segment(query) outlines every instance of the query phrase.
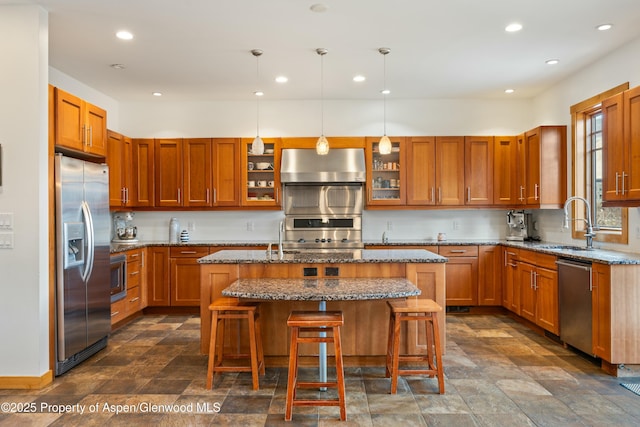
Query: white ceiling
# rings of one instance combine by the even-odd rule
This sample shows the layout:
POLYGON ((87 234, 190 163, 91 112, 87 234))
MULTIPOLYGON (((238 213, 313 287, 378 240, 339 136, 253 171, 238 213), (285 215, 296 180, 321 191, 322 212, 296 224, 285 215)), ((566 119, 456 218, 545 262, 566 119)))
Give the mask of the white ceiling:
POLYGON ((249 51, 257 47, 265 52, 259 59, 260 89, 265 92, 264 100, 319 99, 321 58, 314 51, 320 47, 329 49, 324 59, 324 99, 380 99, 383 82, 383 56, 377 52, 379 47, 390 47, 391 53, 386 57, 387 87, 392 91, 388 98, 477 98, 532 97, 627 42, 640 36, 640 0, 31 0, 0 0, 0 4, 40 4, 49 11, 50 65, 118 101, 150 101, 155 90, 165 94, 156 101, 252 100, 257 86, 256 60, 249 51), (124 42, 113 35, 122 28, 134 33, 134 40, 124 42), (519 22, 525 27, 519 33, 506 33, 503 28, 511 22, 519 22), (607 32, 596 31, 595 26, 610 22, 615 26, 607 32), (322 13, 311 12, 310 7, 318 2, 328 9, 322 13), (290 78, 287 84, 274 83, 274 77, 281 74, 290 78), (368 79, 363 83, 353 83, 352 76, 363 73, 368 79), (556 66, 545 65, 545 61, 553 58, 561 60, 556 66), (516 89, 513 95, 504 95, 505 88, 516 89), (110 68, 116 63, 125 65, 123 70, 110 68))

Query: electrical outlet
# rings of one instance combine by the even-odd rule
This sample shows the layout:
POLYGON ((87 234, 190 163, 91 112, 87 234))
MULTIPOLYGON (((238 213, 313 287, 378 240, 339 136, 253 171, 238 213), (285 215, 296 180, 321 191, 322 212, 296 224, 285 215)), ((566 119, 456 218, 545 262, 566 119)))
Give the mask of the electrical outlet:
POLYGON ((12 230, 13 228, 13 213, 0 213, 0 229, 3 230, 12 230))
POLYGON ((13 248, 14 234, 13 232, 0 232, 0 249, 9 249, 13 248))
POLYGON ((191 232, 195 230, 195 223, 192 221, 188 221, 187 224, 187 230, 191 232))
POLYGON ((460 226, 459 222, 456 220, 454 220, 452 226, 454 231, 455 230, 459 230, 460 226))
POLYGON ((254 231, 254 222, 252 221, 247 221, 246 226, 247 231, 254 231))
POLYGON ((387 221, 387 230, 389 231, 393 230, 393 223, 391 221, 387 221))

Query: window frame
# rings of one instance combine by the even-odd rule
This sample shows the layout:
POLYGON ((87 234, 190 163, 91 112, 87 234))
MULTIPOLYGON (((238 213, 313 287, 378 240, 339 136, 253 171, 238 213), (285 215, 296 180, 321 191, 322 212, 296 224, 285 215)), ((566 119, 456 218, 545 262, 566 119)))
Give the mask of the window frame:
MULTIPOLYGON (((585 198, 591 202, 590 180, 588 164, 591 160, 587 145, 588 125, 588 117, 601 108, 601 104, 603 100, 624 91, 629 88, 629 83, 627 82, 573 105, 570 109, 572 124, 571 123, 572 159, 571 172, 572 194, 585 198)), ((622 208, 622 228, 620 232, 610 229, 597 230, 594 240, 600 242, 628 244, 628 208, 622 208)), ((583 221, 572 221, 571 230, 573 239, 584 239, 585 225, 583 221)), ((581 218, 584 214, 584 207, 574 203, 571 207, 572 218, 581 218)))

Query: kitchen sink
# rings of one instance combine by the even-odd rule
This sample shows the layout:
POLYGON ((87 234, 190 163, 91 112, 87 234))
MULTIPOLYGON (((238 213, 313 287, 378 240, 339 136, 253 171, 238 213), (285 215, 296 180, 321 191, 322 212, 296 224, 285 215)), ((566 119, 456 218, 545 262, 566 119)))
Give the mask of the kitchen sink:
POLYGON ((593 248, 589 248, 585 246, 565 245, 537 245, 536 248, 542 249, 559 250, 580 251, 590 251, 595 249, 593 248))

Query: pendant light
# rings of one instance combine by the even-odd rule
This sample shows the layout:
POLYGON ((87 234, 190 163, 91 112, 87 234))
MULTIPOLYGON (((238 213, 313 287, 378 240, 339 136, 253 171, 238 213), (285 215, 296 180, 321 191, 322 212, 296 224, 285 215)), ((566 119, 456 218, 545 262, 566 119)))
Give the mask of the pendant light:
POLYGON ((323 56, 329 51, 324 48, 317 48, 316 53, 320 55, 321 61, 321 135, 318 139, 316 145, 316 151, 318 155, 327 155, 329 151, 329 143, 327 139, 324 135, 324 87, 323 56))
POLYGON ((390 140, 386 134, 386 97, 389 92, 386 86, 386 55, 391 52, 389 48, 378 48, 379 53, 383 55, 383 89, 381 92, 383 95, 383 135, 379 141, 378 150, 381 155, 385 155, 391 153, 392 149, 392 145, 390 140))
POLYGON ((253 141, 251 147, 251 154, 255 154, 259 155, 264 153, 264 144, 263 140, 259 137, 259 100, 263 93, 259 88, 260 81, 259 80, 259 58, 263 53, 263 51, 259 49, 254 49, 250 51, 255 58, 256 56, 256 91, 253 93, 256 97, 256 136, 253 141))

